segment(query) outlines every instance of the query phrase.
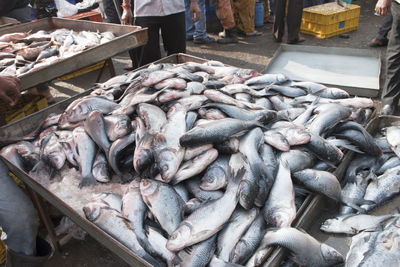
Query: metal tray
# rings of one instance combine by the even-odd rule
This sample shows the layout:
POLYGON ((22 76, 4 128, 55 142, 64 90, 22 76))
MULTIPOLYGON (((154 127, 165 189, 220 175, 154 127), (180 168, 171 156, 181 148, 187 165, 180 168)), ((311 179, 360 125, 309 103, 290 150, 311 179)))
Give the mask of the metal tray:
POLYGON ((61 28, 65 28, 77 31, 98 31, 103 32, 110 31, 117 37, 113 40, 86 50, 73 56, 62 60, 40 70, 25 74, 20 76, 21 82, 21 91, 51 80, 109 58, 124 51, 146 44, 148 39, 147 32, 147 28, 143 28, 136 26, 124 26, 116 24, 103 23, 80 20, 65 19, 59 18, 46 18, 35 22, 21 24, 4 28, 0 28, 0 35, 16 32, 36 32, 40 30, 55 30, 61 28))
MULTIPOLYGON (((30 187, 63 213, 68 216, 78 225, 87 232, 94 238, 108 248, 126 262, 132 266, 149 265, 131 251, 126 248, 95 225, 78 214, 70 206, 34 180, 29 175, 8 162, 6 162, 12 172, 13 172, 24 182, 30 186, 30 187)), ((69 104, 76 99, 89 94, 93 89, 88 90, 24 118, 20 120, 0 128, 0 136, 7 137, 14 136, 22 136, 33 131, 42 120, 52 113, 58 114, 64 111, 69 104)), ((310 212, 318 212, 319 206, 317 205, 321 200, 321 196, 309 195, 305 200, 297 212, 297 215, 293 225, 296 227, 305 228, 309 226, 311 222, 306 214, 310 212)), ((185 54, 175 54, 156 61, 155 63, 172 63, 195 62, 202 63, 207 60, 185 54)), ((271 248, 269 252, 269 258, 264 266, 279 266, 286 255, 285 250, 280 248, 271 248)))
POLYGON ((283 73, 293 80, 300 81, 312 81, 344 89, 353 95, 369 97, 378 97, 380 86, 381 64, 381 59, 378 51, 367 49, 358 49, 314 46, 292 45, 281 45, 276 51, 273 57, 264 71, 264 73, 283 73))
MULTIPOLYGON (((336 216, 338 211, 338 205, 335 203, 321 196, 315 196, 299 219, 295 226, 305 230, 316 239, 333 247, 346 256, 350 246, 351 237, 340 234, 328 234, 323 232, 319 229, 322 223, 327 219, 336 216)), ((381 128, 393 125, 400 125, 400 117, 396 116, 378 116, 369 122, 366 128, 367 132, 374 133, 381 128)), ((398 196, 391 201, 378 208, 374 209, 371 213, 377 215, 381 215, 396 211, 400 204, 400 196, 398 196)), ((334 173, 341 181, 350 163, 356 155, 356 153, 350 152, 347 153, 342 162, 334 173)), ((286 254, 285 254, 280 258, 281 262, 285 258, 286 254)), ((270 266, 279 266, 279 263, 275 264, 270 266)))

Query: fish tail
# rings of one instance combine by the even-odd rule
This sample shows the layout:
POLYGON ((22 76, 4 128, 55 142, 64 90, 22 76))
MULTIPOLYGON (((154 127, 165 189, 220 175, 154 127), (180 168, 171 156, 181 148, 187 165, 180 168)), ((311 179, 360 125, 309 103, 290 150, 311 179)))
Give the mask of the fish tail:
POLYGON ((228 184, 226 191, 236 191, 238 194, 239 190, 239 186, 242 179, 246 171, 245 167, 241 167, 240 169, 236 170, 235 170, 230 167, 229 168, 228 172, 231 178, 228 184))

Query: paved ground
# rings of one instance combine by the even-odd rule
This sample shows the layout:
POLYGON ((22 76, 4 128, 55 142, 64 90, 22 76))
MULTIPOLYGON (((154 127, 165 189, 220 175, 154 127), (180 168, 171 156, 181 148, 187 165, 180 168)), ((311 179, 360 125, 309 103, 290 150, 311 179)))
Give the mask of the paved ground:
MULTIPOLYGON (((278 46, 280 45, 272 41, 271 30, 272 25, 267 25, 259 29, 263 32, 263 36, 248 38, 241 38, 239 44, 226 45, 224 46, 216 44, 198 46, 188 41, 187 53, 196 56, 208 59, 219 60, 227 64, 247 68, 253 68, 260 71, 263 70, 270 60, 278 46)), ((62 255, 56 255, 45 265, 46 267, 55 266, 75 267, 92 266, 100 266, 104 267, 119 266, 126 266, 118 258, 90 237, 83 241, 79 241, 73 240, 63 247, 62 255)), ((361 6, 361 10, 360 25, 358 30, 349 34, 349 39, 340 38, 336 36, 329 39, 317 39, 311 36, 303 36, 307 39, 304 45, 324 46, 331 47, 347 47, 364 49, 368 48, 367 44, 373 37, 382 22, 383 18, 375 16, 373 10, 376 0, 357 0, 353 2, 361 6)), ((52 83, 52 91, 58 100, 68 97, 91 87, 96 80, 97 74, 92 72, 92 74, 83 76, 64 82, 59 81, 52 83)), ((118 73, 122 73, 122 67, 130 62, 126 53, 113 58, 118 73)), ((104 81, 110 77, 106 71, 101 80, 104 81)), ((346 62, 343 62, 343 68, 346 69, 346 62)), ((384 49, 379 50, 384 54, 384 49)))

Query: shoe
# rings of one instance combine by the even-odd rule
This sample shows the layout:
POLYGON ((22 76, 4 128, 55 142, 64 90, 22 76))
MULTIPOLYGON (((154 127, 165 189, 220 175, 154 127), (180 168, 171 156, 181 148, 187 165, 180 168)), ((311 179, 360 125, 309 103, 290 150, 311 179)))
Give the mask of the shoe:
POLYGON ((234 28, 232 29, 226 29, 224 30, 225 34, 225 37, 222 38, 217 40, 218 43, 221 44, 238 43, 237 32, 238 31, 234 28))
POLYGON ((385 104, 387 105, 384 105, 381 111, 381 115, 393 115, 394 113, 394 106, 389 104, 385 104))
POLYGON ((303 38, 299 37, 295 39, 290 41, 287 41, 287 44, 298 44, 303 42, 306 40, 303 38))
POLYGON ((270 17, 268 17, 264 19, 264 24, 273 24, 274 23, 274 19, 270 17))
POLYGON ((374 38, 374 40, 373 38, 369 44, 369 47, 382 47, 387 46, 388 43, 388 39, 380 39, 374 38))
POLYGON ((261 36, 262 34, 262 32, 256 30, 253 32, 249 33, 245 33, 245 36, 248 37, 252 37, 261 36))
POLYGON ((126 71, 131 71, 135 69, 133 66, 129 65, 126 65, 122 68, 126 71))
POLYGON ((193 41, 194 40, 193 36, 187 36, 186 39, 186 41, 193 41))
POLYGON ((194 39, 193 42, 195 44, 207 44, 214 43, 217 41, 214 38, 210 37, 205 37, 207 38, 199 39, 194 39))

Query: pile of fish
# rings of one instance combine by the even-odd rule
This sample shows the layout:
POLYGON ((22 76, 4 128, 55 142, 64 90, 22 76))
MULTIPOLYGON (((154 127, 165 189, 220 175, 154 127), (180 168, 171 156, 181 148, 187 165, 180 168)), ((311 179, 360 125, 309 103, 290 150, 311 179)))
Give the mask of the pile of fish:
MULTIPOLYGON (((381 156, 381 149, 363 127, 373 114, 374 102, 366 98, 351 98, 345 91, 310 82, 293 82, 281 74, 261 74, 254 70, 231 67, 215 61, 203 63, 159 64, 115 77, 94 88, 90 94, 71 103, 62 114, 52 115, 41 123, 40 128, 15 143, 3 148, 0 154, 39 181, 51 179, 51 174, 72 167, 79 170, 80 188, 95 187, 105 183, 125 183, 125 194, 104 194, 85 204, 83 210, 88 219, 153 265, 198 266, 224 266, 228 263, 239 265, 260 266, 266 261, 271 246, 282 246, 291 250, 297 263, 307 266, 332 266, 345 260, 336 250, 319 242, 305 232, 291 227, 297 211, 307 195, 317 193, 359 210, 359 203, 343 197, 339 180, 330 172, 342 161, 346 148, 371 156, 381 156)), ((0 138, 4 145, 11 138, 0 138)))
POLYGON ((7 75, 18 76, 44 68, 53 64, 65 58, 70 57, 90 48, 110 41, 115 38, 113 32, 98 32, 82 31, 78 32, 68 29, 62 28, 54 31, 47 31, 41 30, 34 33, 26 32, 19 32, 7 34, 0 36, 0 75, 7 75))
MULTIPOLYGON (((383 152, 382 156, 360 155, 356 155, 347 168, 344 178, 345 185, 342 191, 344 198, 354 200, 355 203, 364 203, 361 207, 363 212, 372 212, 396 196, 400 194, 400 152, 399 148, 400 136, 400 126, 392 125, 383 128, 374 136, 375 142, 383 152)), ((398 266, 400 259, 400 214, 396 213, 377 216, 365 214, 356 214, 354 209, 345 205, 340 208, 339 216, 326 220, 321 226, 321 230, 328 233, 356 235, 352 237, 350 250, 347 255, 346 266, 378 266, 382 264, 386 266, 398 266)))

